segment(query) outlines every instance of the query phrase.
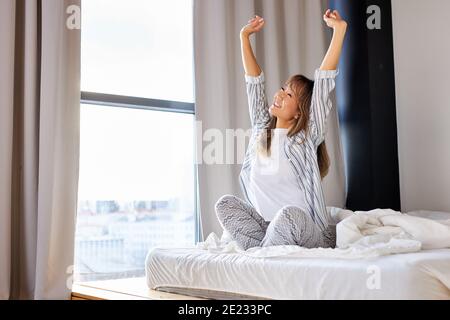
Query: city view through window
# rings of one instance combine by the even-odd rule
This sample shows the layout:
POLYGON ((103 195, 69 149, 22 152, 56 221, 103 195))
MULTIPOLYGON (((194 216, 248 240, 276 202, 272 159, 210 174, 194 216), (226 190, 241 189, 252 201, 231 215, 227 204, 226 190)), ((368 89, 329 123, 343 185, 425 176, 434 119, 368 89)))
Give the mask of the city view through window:
MULTIPOLYGON (((194 157, 194 114, 110 106, 106 103, 90 104, 82 102, 81 109, 80 172, 75 247, 74 281, 104 280, 145 276, 145 257, 151 249, 156 247, 191 246, 195 244, 197 231, 195 162, 194 157)), ((82 4, 82 53, 81 88, 83 92, 169 101, 194 103, 193 80, 192 1, 180 0, 151 1, 145 0, 111 1, 107 0, 89 0, 82 4)))

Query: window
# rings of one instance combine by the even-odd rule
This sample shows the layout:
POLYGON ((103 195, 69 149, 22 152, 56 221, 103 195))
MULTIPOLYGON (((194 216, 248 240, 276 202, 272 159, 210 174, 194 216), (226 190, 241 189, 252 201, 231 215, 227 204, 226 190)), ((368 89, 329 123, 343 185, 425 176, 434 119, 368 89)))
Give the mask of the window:
POLYGON ((82 91, 176 101, 193 102, 193 41, 192 0, 89 0, 82 3, 82 91))
POLYGON ((196 213, 196 173, 194 157, 194 135, 192 9, 192 2, 184 0, 126 0, 121 1, 99 0, 84 1, 82 8, 82 75, 80 172, 75 253, 75 281, 87 281, 139 277, 145 274, 145 256, 152 247, 194 245, 198 238, 198 217, 196 213))

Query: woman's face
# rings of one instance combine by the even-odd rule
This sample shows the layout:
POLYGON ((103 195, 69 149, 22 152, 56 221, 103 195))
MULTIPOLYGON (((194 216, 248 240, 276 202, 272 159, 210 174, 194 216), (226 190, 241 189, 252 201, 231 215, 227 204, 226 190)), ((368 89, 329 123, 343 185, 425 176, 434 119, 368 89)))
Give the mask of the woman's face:
POLYGON ((269 109, 269 111, 272 116, 285 121, 290 121, 294 120, 299 113, 298 105, 296 96, 289 86, 284 85, 275 95, 272 106, 269 109))

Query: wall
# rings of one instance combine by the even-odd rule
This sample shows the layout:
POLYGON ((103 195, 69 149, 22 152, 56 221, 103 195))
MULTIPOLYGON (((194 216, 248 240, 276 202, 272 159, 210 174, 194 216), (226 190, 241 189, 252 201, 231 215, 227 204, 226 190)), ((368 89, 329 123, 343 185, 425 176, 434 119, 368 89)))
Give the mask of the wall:
POLYGON ((450 0, 392 0, 396 85, 397 118, 399 145, 400 181, 402 212, 421 209, 425 210, 450 211, 450 40, 450 25, 449 20, 450 0))

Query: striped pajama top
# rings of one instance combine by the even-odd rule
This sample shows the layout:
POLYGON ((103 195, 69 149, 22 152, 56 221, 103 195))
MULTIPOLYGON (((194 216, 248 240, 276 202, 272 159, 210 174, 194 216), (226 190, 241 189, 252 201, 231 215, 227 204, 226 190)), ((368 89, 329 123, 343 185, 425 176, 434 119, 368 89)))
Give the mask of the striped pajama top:
MULTIPOLYGON (((304 194, 307 212, 322 231, 326 230, 331 223, 331 218, 326 209, 321 182, 321 178, 317 158, 317 148, 325 139, 327 118, 332 108, 330 93, 335 89, 335 78, 338 74, 339 70, 322 70, 316 69, 314 79, 314 86, 309 117, 309 133, 307 138, 304 130, 286 139, 284 150, 291 166, 296 174, 300 192, 304 194)), ((260 135, 267 127, 270 121, 269 108, 265 91, 265 75, 263 71, 258 77, 245 75, 249 109, 252 131, 249 143, 239 177, 241 188, 246 199, 252 205, 248 195, 250 176, 253 161, 256 156, 258 139, 260 135)))

